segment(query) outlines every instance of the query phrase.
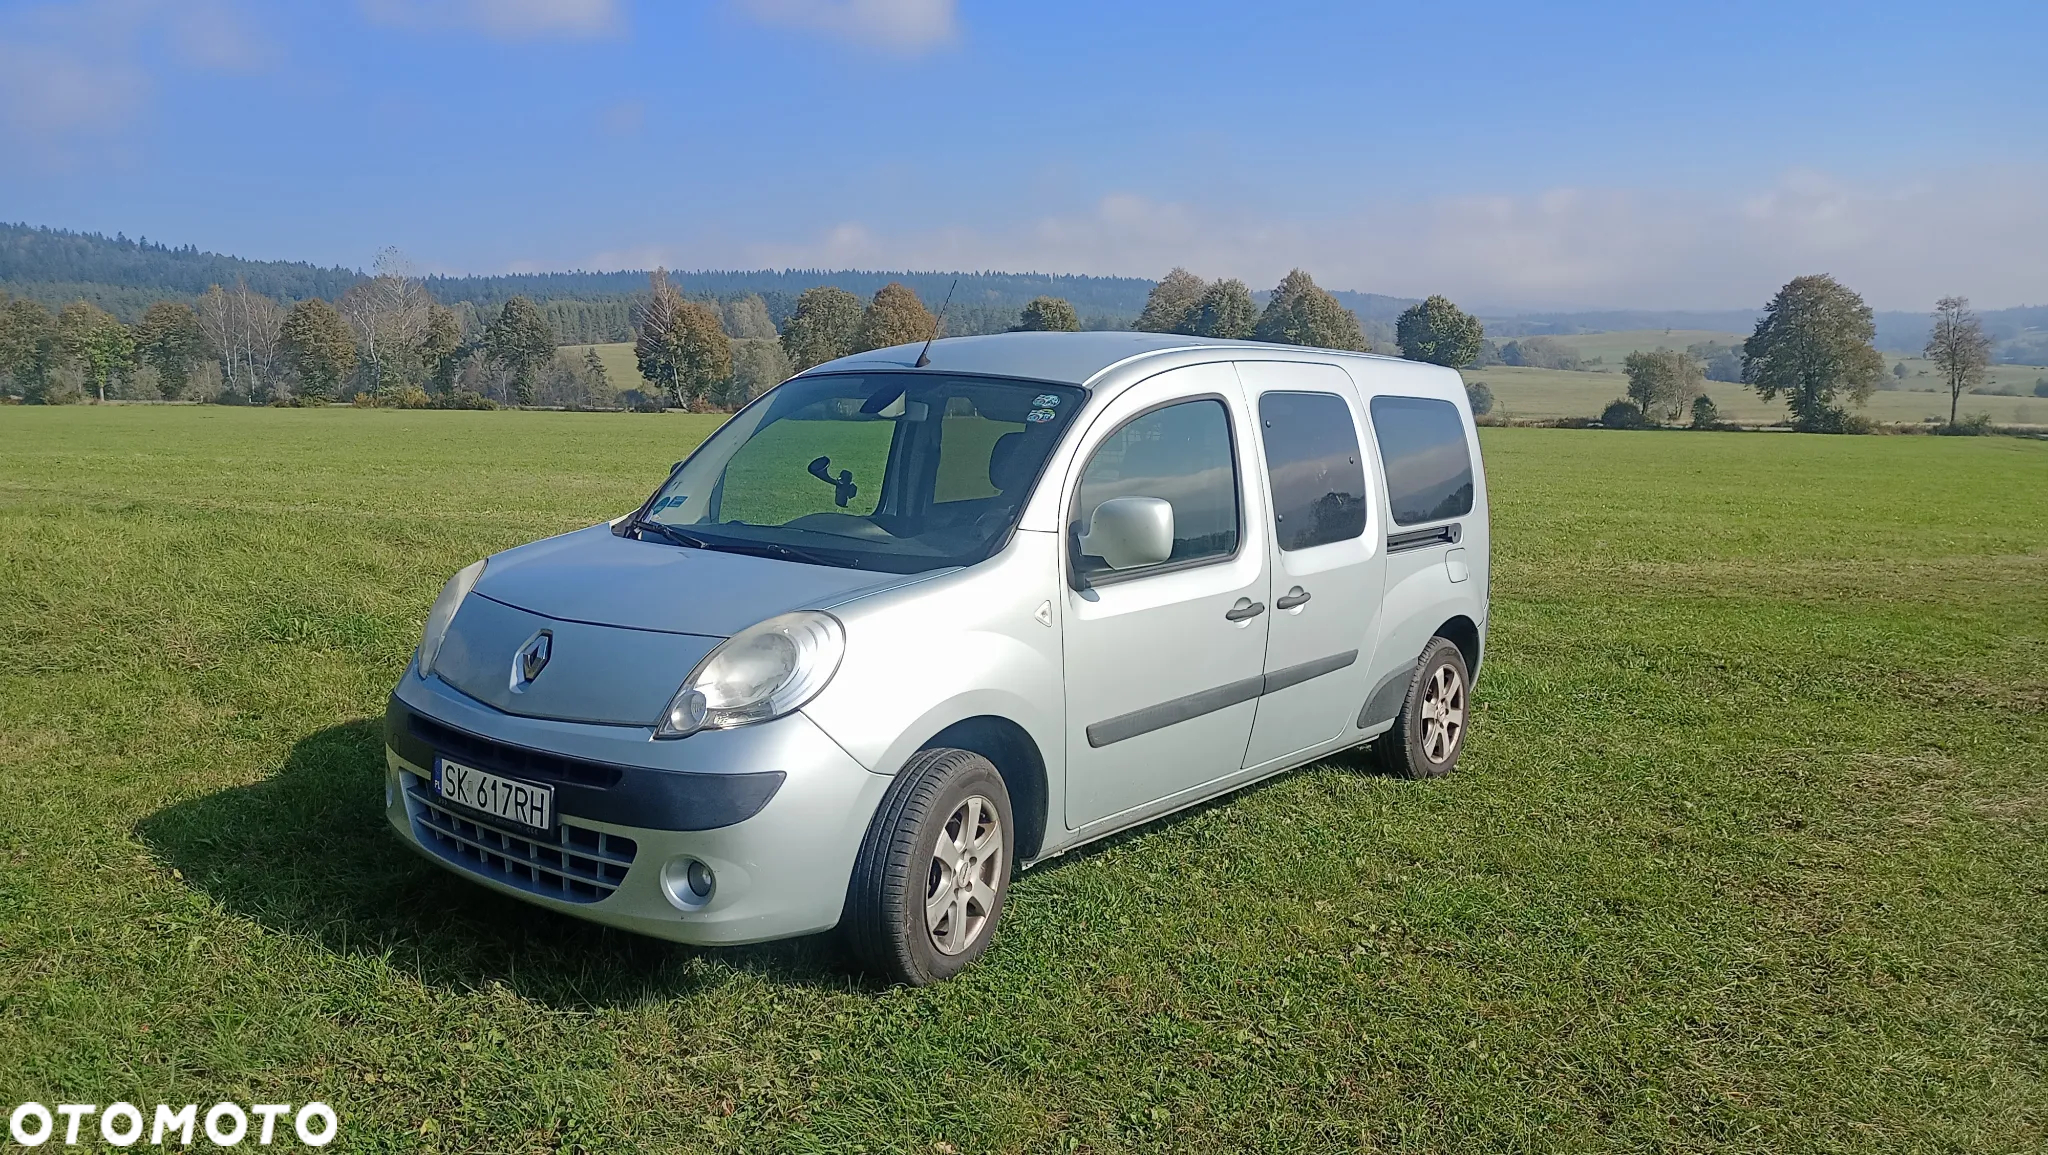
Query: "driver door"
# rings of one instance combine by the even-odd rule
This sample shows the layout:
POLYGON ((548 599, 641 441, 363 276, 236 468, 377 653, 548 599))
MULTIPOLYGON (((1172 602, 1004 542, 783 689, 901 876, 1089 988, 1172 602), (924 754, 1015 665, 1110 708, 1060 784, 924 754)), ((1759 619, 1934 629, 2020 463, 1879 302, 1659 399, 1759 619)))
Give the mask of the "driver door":
POLYGON ((1063 494, 1070 524, 1065 543, 1064 663, 1067 709, 1067 821, 1071 828, 1130 819, 1239 770, 1250 738, 1266 650, 1269 559, 1260 478, 1248 465, 1253 439, 1236 374, 1228 363, 1177 369, 1142 382, 1107 406, 1086 433, 1063 494), (1081 552, 1081 538, 1097 505, 1112 497, 1159 497, 1174 508, 1173 551, 1165 562, 1118 572, 1081 552))

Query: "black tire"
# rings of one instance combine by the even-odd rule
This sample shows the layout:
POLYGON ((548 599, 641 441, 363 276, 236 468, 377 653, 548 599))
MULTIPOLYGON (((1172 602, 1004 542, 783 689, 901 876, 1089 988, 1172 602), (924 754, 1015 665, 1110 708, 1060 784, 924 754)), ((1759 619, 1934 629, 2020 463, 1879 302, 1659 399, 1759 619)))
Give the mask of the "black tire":
MULTIPOLYGON (((917 752, 896 775, 871 821, 854 866, 840 929, 853 955, 868 973, 890 982, 920 986, 955 976, 983 955, 993 937, 1007 896, 1016 838, 1009 797, 999 771, 980 753, 938 747, 917 752), (968 870, 949 869, 936 858, 942 833, 953 839, 953 820, 975 814, 979 831, 986 833, 989 810, 1001 843, 972 858, 968 870), (933 931, 926 903, 942 887, 958 901, 939 917, 940 930, 933 931), (941 938, 959 944, 956 950, 941 948, 941 938)), ((974 830, 964 842, 973 844, 974 830)))
POLYGON ((1440 777, 1456 766, 1470 719, 1470 676, 1463 654, 1454 643, 1441 637, 1433 637, 1418 659, 1400 710, 1393 727, 1374 741, 1374 756, 1387 773, 1413 780, 1440 777), (1456 722, 1446 728, 1433 702, 1449 686, 1455 686, 1456 722))

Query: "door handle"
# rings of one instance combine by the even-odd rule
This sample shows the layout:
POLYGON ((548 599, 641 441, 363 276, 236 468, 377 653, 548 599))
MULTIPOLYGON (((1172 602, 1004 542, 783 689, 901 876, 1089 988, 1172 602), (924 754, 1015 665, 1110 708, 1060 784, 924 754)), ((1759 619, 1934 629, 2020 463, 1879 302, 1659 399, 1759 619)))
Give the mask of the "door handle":
POLYGON ((1305 604, 1311 600, 1311 594, 1299 586, 1293 586, 1287 594, 1277 599, 1274 607, 1281 610, 1289 610, 1305 604))
POLYGON ((1226 620, 1233 622, 1243 621, 1263 613, 1266 607, 1262 602, 1254 602, 1247 598, 1240 597, 1232 608, 1225 613, 1226 620))

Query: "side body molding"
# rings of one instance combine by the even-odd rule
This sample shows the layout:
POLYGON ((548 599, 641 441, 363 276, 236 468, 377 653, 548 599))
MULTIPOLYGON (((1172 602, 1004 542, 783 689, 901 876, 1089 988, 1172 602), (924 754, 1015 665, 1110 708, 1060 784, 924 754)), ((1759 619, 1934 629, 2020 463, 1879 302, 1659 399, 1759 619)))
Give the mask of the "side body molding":
POLYGON ((1090 724, 1085 731, 1089 746, 1098 748, 1122 741, 1296 685, 1350 666, 1357 660, 1358 651, 1354 649, 1213 688, 1090 724))

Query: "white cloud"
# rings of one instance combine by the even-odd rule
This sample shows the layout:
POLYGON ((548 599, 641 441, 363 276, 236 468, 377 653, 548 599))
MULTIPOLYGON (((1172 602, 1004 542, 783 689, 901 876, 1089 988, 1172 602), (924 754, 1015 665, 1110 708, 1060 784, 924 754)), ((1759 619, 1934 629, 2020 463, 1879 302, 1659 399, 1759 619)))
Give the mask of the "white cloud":
POLYGON ((263 66, 273 56, 267 42, 240 7, 228 0, 95 0, 75 5, 45 4, 0 15, 0 145, 39 165, 63 167, 114 142, 146 112, 154 77, 142 62, 140 48, 145 36, 162 35, 170 44, 174 63, 208 71, 249 71, 263 66))
POLYGON ((957 0, 736 0, 739 10, 763 23, 809 30, 906 53, 917 53, 951 42, 957 34, 957 0))
POLYGON ((1767 187, 1724 193, 1620 188, 1560 188, 1532 195, 1484 195, 1366 204, 1343 216, 1310 220, 1223 210, 1123 193, 1104 196, 1087 212, 991 225, 896 230, 844 221, 808 238, 753 245, 722 253, 658 253, 670 267, 700 268, 710 264, 941 269, 986 268, 1154 276, 1179 263, 1208 276, 1237 276, 1263 288, 1297 265, 1309 269, 1324 286, 1409 296, 1438 292, 1491 308, 1714 308, 1755 306, 1792 275, 1827 271, 1859 290, 1878 308, 1920 310, 1944 292, 1966 294, 1982 308, 2048 300, 2048 169, 1959 169, 1900 183, 1852 182, 1814 172, 1790 172, 1767 187))
POLYGON ((613 35, 624 26, 618 0, 362 0, 362 10, 372 22, 407 28, 472 28, 505 39, 564 37, 582 38, 613 35))

